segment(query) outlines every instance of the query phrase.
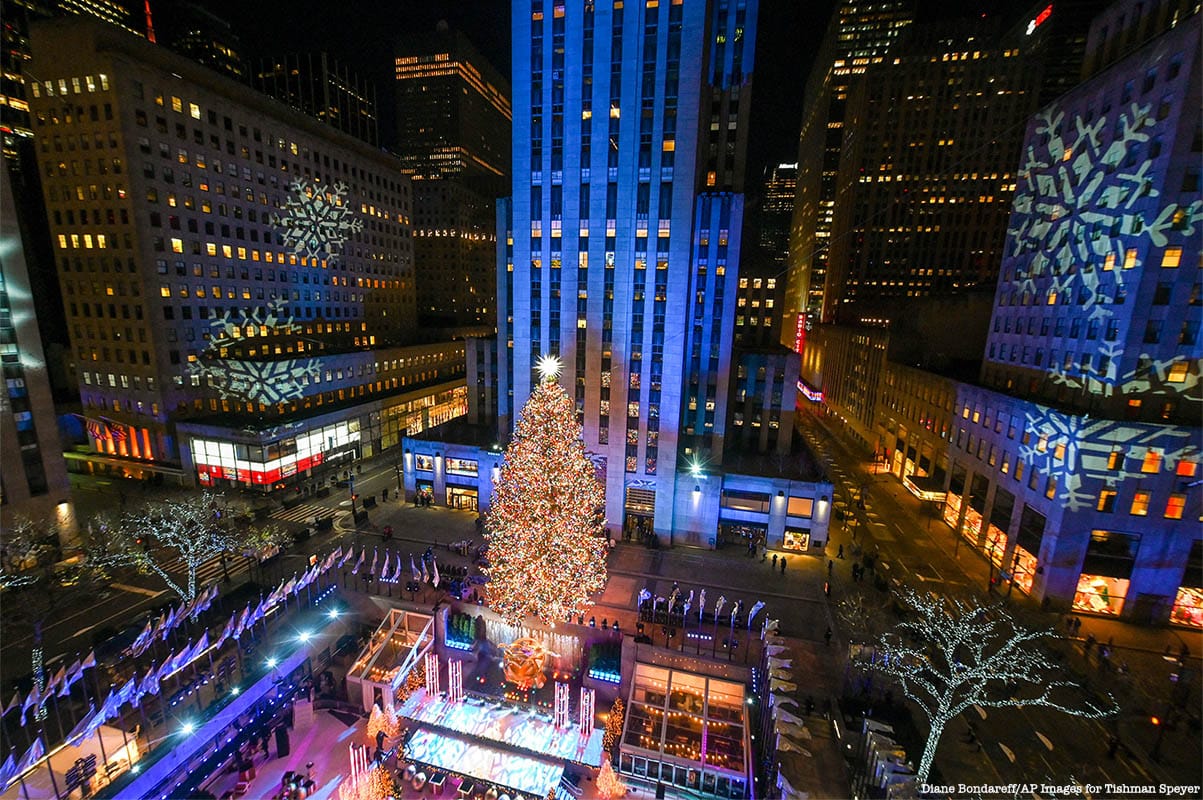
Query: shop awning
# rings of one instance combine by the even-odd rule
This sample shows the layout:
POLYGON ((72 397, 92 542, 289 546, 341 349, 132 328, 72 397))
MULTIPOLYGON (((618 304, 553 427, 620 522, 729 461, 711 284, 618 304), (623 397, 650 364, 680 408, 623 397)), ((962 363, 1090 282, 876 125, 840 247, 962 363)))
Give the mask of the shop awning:
POLYGON ((945 500, 946 494, 943 478, 931 476, 921 477, 914 475, 908 475, 903 482, 908 491, 921 500, 936 502, 941 502, 945 500))

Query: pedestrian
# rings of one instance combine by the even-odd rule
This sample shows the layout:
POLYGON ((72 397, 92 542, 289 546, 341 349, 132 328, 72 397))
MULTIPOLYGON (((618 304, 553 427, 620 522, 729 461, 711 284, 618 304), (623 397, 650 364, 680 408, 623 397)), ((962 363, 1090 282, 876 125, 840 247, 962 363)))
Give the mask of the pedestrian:
POLYGON ((1119 739, 1114 735, 1110 735, 1108 738, 1107 754, 1109 759, 1115 759, 1117 754, 1120 743, 1119 739))
POLYGON ((830 626, 828 626, 825 632, 824 637, 826 645, 829 646, 833 634, 830 626))
POLYGON ((1096 640, 1093 634, 1088 634, 1084 646, 1084 653, 1089 653, 1095 644, 1096 640))
POLYGON ((838 552, 837 556, 840 560, 845 558, 844 551, 844 545, 840 544, 838 548, 838 552))
POLYGON ((772 569, 776 569, 778 557, 774 552, 772 559, 772 569))
POLYGON ((828 573, 829 577, 832 575, 834 566, 834 562, 831 560, 829 560, 828 565, 828 573))
POLYGON ((784 556, 782 556, 780 564, 781 574, 784 575, 786 570, 786 560, 784 556))

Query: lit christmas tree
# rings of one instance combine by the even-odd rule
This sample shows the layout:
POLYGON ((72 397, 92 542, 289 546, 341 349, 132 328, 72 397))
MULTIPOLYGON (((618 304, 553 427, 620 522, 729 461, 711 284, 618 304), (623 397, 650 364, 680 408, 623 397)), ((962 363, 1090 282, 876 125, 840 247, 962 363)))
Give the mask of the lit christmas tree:
POLYGON ((610 762, 607 758, 602 764, 596 783, 599 796, 608 800, 626 795, 626 787, 613 770, 610 762))
POLYGON ((553 625, 581 612, 591 603, 590 596, 604 589, 606 578, 606 541, 602 536, 604 525, 604 489, 595 477, 593 464, 586 455, 580 426, 576 423, 573 402, 556 381, 558 362, 546 356, 539 365, 542 378, 521 413, 494 487, 494 498, 487 525, 490 605, 510 624, 519 624, 529 615, 553 625))

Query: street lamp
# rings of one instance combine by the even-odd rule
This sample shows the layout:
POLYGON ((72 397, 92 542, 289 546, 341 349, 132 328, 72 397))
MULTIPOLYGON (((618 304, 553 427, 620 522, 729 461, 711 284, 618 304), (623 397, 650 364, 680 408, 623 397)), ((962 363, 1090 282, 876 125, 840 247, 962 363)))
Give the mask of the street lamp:
POLYGON ((352 471, 349 475, 349 491, 351 504, 351 508, 353 519, 354 519, 357 513, 355 503, 356 498, 355 489, 354 472, 352 471))

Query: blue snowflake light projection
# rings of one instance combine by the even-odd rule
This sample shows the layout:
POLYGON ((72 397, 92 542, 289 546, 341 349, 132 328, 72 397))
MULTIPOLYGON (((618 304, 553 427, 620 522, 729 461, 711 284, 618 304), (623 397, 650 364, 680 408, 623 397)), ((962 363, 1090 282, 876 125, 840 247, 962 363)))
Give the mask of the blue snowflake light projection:
POLYGON ((337 182, 324 189, 311 179, 297 178, 291 184, 292 195, 285 201, 284 214, 275 216, 273 223, 277 226, 286 246, 291 247, 298 256, 336 262, 341 256, 346 240, 363 229, 363 221, 355 215, 348 201, 346 184, 337 182))

